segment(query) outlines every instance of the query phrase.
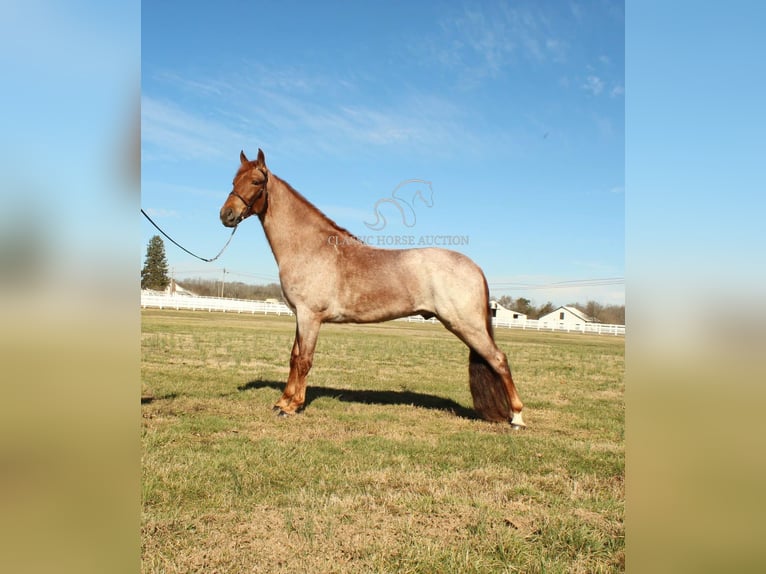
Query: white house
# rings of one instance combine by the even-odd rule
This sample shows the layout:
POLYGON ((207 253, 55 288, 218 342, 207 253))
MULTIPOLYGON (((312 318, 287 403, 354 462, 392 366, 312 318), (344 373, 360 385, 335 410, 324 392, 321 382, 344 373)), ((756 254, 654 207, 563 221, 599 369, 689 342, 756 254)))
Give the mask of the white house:
POLYGON ((586 323, 594 323, 595 321, 576 308, 568 306, 560 306, 559 308, 539 318, 538 323, 541 328, 559 329, 568 330, 566 329, 581 330, 586 323))
POLYGON ((516 311, 505 308, 496 301, 492 300, 490 303, 490 309, 492 317, 498 322, 520 324, 526 322, 527 318, 527 315, 516 311))

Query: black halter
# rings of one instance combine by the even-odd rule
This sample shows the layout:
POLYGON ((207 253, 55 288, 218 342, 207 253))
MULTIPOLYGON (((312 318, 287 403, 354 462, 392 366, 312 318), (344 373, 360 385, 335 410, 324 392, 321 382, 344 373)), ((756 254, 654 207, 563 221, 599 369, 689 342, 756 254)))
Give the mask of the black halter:
MULTIPOLYGON (((261 189, 257 191, 249 202, 247 201, 239 194, 236 191, 232 190, 229 195, 233 195, 245 204, 246 208, 240 216, 238 221, 241 221, 252 214, 252 208, 254 204, 265 192, 268 184, 268 171, 260 171, 264 176, 263 182, 252 181, 252 185, 255 186, 262 184, 261 189)), ((257 215, 261 215, 258 212, 257 215)))

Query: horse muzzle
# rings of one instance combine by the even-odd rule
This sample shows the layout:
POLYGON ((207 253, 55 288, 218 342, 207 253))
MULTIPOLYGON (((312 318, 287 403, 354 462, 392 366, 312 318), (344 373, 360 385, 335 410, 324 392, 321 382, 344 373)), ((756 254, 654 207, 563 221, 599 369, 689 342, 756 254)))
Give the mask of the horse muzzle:
POLYGON ((223 225, 227 227, 234 227, 240 222, 242 218, 240 214, 236 212, 233 208, 224 206, 220 212, 220 218, 223 225))

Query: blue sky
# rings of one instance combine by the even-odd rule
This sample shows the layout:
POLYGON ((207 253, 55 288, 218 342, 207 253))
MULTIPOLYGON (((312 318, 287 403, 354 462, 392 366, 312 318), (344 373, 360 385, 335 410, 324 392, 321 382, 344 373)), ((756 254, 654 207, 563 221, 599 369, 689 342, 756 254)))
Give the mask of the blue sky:
MULTIPOLYGON (((485 270, 493 295, 525 296, 540 304, 548 300, 558 304, 593 299, 608 304, 623 304, 625 203, 624 166, 624 12, 622 2, 386 2, 248 2, 186 3, 183 9, 163 2, 142 4, 142 205, 158 224, 185 247, 207 258, 217 253, 229 234, 216 215, 230 188, 241 148, 252 157, 263 148, 269 167, 342 226, 359 235, 412 237, 459 236, 462 243, 454 248, 469 255, 485 270), (374 221, 375 205, 410 178, 432 182, 433 206, 414 201, 414 214, 405 221, 385 202, 386 229, 372 232, 364 223, 374 221)), ((226 281, 276 282, 277 269, 257 218, 242 223, 226 253, 213 264, 197 261, 166 241, 167 260, 175 276, 221 277, 226 268, 226 281)), ((142 257, 155 228, 142 220, 142 257)), ((405 186, 399 193, 411 198, 414 192, 405 186)))

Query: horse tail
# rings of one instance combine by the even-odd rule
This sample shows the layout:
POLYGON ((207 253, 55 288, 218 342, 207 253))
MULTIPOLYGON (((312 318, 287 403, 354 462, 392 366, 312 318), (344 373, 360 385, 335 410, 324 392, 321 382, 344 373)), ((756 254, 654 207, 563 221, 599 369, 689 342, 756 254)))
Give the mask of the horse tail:
MULTIPOLYGON (((469 384, 475 410, 483 419, 494 422, 508 422, 513 415, 509 401, 505 385, 501 377, 488 363, 484 358, 472 348, 470 348, 469 357, 469 384)), ((491 318, 487 312, 487 330, 490 338, 494 339, 491 318)))

